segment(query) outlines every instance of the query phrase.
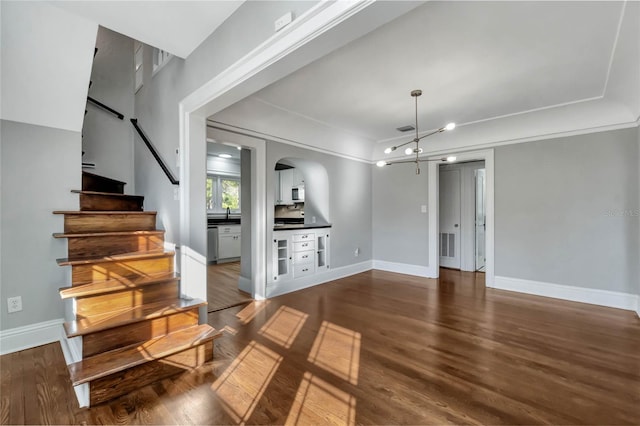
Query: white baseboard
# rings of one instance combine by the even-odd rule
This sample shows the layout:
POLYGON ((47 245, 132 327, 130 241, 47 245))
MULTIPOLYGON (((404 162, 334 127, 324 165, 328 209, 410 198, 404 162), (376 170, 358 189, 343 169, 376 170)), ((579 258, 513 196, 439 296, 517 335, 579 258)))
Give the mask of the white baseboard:
POLYGON ((0 332, 0 355, 7 354, 35 347, 54 342, 59 341, 60 337, 60 329, 63 319, 57 319, 49 321, 43 322, 1 331, 0 332))
POLYGON ((496 276, 493 288, 498 289, 518 292, 559 299, 585 303, 615 308, 634 311, 640 316, 640 310, 638 296, 626 293, 556 284, 506 277, 496 276))
POLYGON ((391 262, 379 260, 373 260, 373 269, 376 269, 385 271, 417 276, 431 278, 437 278, 438 274, 429 266, 424 266, 409 264, 391 262))
POLYGON ((267 298, 273 297, 325 283, 367 271, 372 269, 372 260, 362 262, 321 272, 305 277, 277 283, 268 283, 267 288, 267 298))

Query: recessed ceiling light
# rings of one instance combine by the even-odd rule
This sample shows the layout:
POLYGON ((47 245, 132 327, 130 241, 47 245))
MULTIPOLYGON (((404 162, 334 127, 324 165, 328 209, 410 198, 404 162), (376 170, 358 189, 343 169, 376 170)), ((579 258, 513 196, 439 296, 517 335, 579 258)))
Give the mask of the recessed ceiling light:
POLYGON ((242 147, 241 146, 237 146, 237 150, 242 150, 242 147))
POLYGON ((219 154, 219 157, 224 158, 229 158, 233 157, 229 154, 225 154, 227 153, 223 154, 219 154))

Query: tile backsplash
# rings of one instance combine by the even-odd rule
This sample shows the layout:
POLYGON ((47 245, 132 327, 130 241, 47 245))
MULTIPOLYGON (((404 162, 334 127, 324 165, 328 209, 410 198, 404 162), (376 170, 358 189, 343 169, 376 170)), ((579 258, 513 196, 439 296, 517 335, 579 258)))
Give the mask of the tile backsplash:
POLYGON ((274 217, 277 218, 287 218, 289 219, 294 218, 304 218, 304 203, 301 203, 290 206, 275 206, 275 210, 274 217))

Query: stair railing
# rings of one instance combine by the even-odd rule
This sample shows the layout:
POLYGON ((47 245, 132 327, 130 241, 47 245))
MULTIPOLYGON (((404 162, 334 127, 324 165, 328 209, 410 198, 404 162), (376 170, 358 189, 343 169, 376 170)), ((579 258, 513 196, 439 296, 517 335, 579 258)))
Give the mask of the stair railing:
POLYGON ((89 96, 87 96, 87 101, 109 112, 114 115, 119 119, 122 120, 124 119, 124 115, 110 107, 93 98, 89 96))
POLYGON ((167 177, 173 185, 179 185, 179 181, 175 178, 170 170, 162 159, 152 143, 139 125, 137 119, 132 118, 130 120, 140 137, 143 141, 164 172, 167 177))

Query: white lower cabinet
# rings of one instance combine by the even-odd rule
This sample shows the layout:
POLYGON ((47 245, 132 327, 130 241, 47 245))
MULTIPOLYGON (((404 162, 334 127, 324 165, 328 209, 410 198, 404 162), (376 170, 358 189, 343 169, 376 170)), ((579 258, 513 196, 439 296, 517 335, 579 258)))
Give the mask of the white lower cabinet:
POLYGON ((273 282, 280 282, 308 276, 329 268, 328 257, 329 228, 319 228, 308 230, 292 230, 274 231, 273 246, 273 282))
POLYGON ((219 226, 218 231, 218 261, 223 261, 226 259, 234 259, 241 256, 241 225, 231 225, 229 226, 219 226))

